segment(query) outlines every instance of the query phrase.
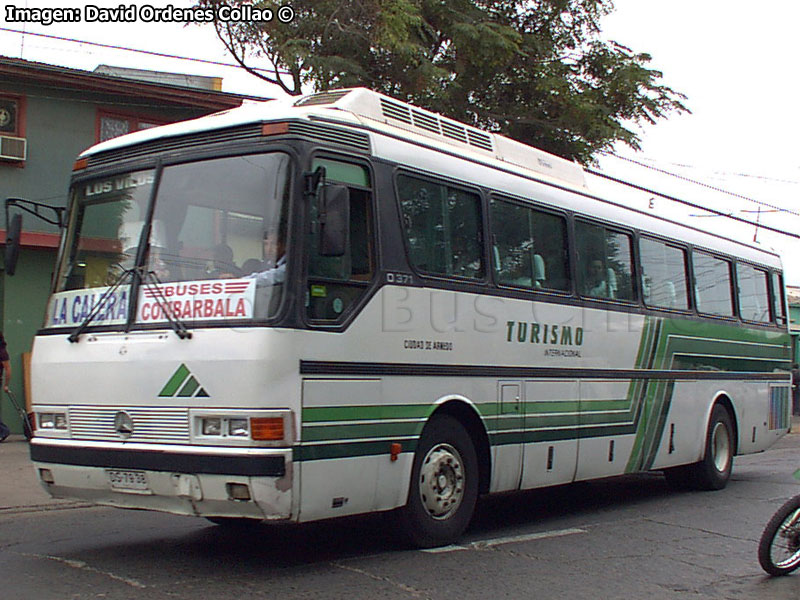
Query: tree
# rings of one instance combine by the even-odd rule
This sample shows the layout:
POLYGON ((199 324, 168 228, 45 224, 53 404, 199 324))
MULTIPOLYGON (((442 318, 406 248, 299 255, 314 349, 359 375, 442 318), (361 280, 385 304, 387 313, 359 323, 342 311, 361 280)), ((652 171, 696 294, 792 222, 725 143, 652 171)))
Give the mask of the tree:
POLYGON ((277 18, 280 2, 272 0, 196 0, 202 7, 245 6, 274 11, 270 21, 214 21, 218 35, 241 66, 296 95, 303 87, 319 91, 345 87, 364 86, 462 121, 583 163, 591 162, 593 155, 620 140, 637 150, 640 146, 636 126, 657 121, 671 113, 687 112, 684 95, 661 83, 663 73, 648 67, 651 57, 615 42, 601 40, 600 19, 613 10, 612 0, 293 0, 294 19, 286 24, 277 18), (248 62, 255 57, 267 57, 275 69, 268 73, 255 71, 248 62))

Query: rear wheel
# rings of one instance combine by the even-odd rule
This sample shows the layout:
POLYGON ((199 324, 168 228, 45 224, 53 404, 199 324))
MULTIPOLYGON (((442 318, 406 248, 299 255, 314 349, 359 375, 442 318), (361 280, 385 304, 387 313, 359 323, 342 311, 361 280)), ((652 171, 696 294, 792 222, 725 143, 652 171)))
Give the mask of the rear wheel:
POLYGON ((735 450, 734 439, 734 431, 730 414, 722 405, 717 404, 712 411, 707 432, 704 459, 690 466, 689 473, 692 485, 695 489, 706 490, 719 490, 725 487, 731 475, 735 450))
POLYGON ((774 576, 786 575, 797 569, 800 565, 800 496, 796 496, 785 503, 775 514, 767 524, 760 540, 758 551, 759 563, 766 572, 774 576))
POLYGON ((731 476, 734 453, 735 455, 734 430, 730 414, 722 405, 717 404, 713 408, 706 435, 704 458, 697 463, 665 469, 664 474, 669 485, 676 489, 717 490, 724 488, 731 476))
POLYGON ((478 493, 478 465, 476 453, 471 438, 459 421, 447 415, 440 415, 432 418, 425 428, 415 454, 407 504, 398 511, 400 534, 406 540, 417 547, 432 547, 455 542, 467 527, 473 515, 478 493))

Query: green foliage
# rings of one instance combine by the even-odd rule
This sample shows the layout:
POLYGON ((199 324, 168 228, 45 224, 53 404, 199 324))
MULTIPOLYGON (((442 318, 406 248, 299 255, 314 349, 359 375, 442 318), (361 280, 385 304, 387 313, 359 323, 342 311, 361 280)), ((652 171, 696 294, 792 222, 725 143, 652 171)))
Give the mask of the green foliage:
MULTIPOLYGON (((317 91, 346 87, 364 86, 571 159, 588 164, 596 152, 607 149, 618 139, 638 149, 637 124, 652 123, 672 112, 685 112, 684 95, 661 83, 662 73, 649 67, 651 56, 600 38, 599 20, 613 9, 612 0, 293 0, 294 21, 284 24, 276 18, 268 22, 216 23, 218 34, 245 69, 253 57, 267 57, 276 71, 262 76, 294 95, 311 88, 317 91)), ((272 0, 225 0, 226 4, 278 9, 282 2, 272 0)), ((215 6, 222 0, 196 0, 200 6, 215 6)))

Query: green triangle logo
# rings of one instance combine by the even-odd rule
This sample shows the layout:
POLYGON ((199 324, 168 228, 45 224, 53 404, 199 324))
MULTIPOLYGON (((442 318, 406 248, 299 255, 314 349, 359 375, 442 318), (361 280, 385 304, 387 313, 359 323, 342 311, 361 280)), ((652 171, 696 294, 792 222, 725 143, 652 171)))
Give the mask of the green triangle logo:
POLYGON ((209 395, 200 384, 185 364, 181 364, 162 389, 158 396, 161 397, 178 397, 182 398, 199 397, 209 397, 209 395))

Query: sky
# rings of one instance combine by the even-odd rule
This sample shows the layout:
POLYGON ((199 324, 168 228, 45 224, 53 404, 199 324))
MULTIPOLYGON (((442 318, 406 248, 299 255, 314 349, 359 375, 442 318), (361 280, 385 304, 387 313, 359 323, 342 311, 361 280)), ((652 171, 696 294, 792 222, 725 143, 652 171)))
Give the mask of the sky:
MULTIPOLYGON (((795 82, 798 47, 796 25, 800 20, 800 3, 774 0, 615 0, 615 11, 602 21, 603 37, 652 56, 651 67, 663 72, 663 83, 684 94, 691 114, 675 115, 637 129, 642 141, 638 153, 625 146, 615 147, 616 156, 600 156, 595 169, 652 190, 800 235, 800 154, 795 150, 800 134, 800 123, 795 108, 799 84, 795 82)), ((78 8, 83 16, 87 3, 104 8, 118 7, 121 0, 82 2, 75 0, 0 0, 0 27, 227 63, 233 62, 209 25, 135 22, 109 23, 88 22, 51 24, 8 22, 8 8, 78 8)), ((0 31, 0 55, 89 70, 101 64, 222 77, 224 91, 268 97, 282 96, 280 90, 236 68, 166 58, 0 31)), ((800 241, 672 202, 650 192, 634 191, 589 174, 588 186, 598 193, 719 234, 772 249, 783 255, 787 284, 800 286, 800 241)), ((124 6, 189 7, 192 0, 152 0, 148 2, 124 2, 124 6)), ((270 67, 266 62, 254 66, 270 67)))

